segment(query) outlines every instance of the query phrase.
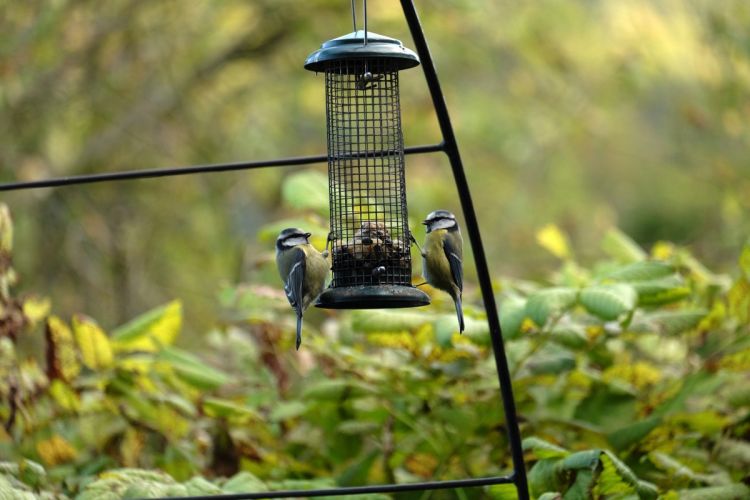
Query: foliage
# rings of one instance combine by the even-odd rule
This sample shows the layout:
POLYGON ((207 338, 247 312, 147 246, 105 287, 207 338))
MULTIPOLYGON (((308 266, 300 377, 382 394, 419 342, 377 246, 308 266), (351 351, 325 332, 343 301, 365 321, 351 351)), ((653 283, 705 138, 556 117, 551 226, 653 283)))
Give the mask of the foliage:
MULTIPOLYGON (((0 210, 4 292, 0 364, 2 385, 0 452, 11 461, 0 464, 0 492, 18 497, 125 498, 269 490, 462 477, 500 473, 511 469, 486 326, 481 313, 466 301, 467 330, 458 336, 448 300, 435 293, 431 310, 356 311, 328 315, 309 312, 302 351, 294 352, 291 317, 282 290, 254 283, 223 290, 224 319, 208 336, 199 356, 175 346, 184 317, 179 300, 149 311, 108 333, 92 319, 80 314, 68 321, 52 314, 49 301, 31 296, 16 299, 11 292, 15 277, 11 267, 12 227, 7 211, 0 210), (44 361, 17 355, 26 336, 44 335, 46 350, 44 361)), ((498 282, 505 339, 521 421, 532 492, 538 498, 631 497, 742 498, 749 478, 750 339, 747 320, 750 291, 749 245, 743 252, 735 281, 708 271, 685 249, 659 242, 648 254, 623 235, 605 238, 606 258, 588 269, 575 261, 571 248, 559 252, 562 231, 546 227, 538 240, 563 261, 549 284, 505 280, 498 282)), ((491 487, 482 493, 489 498, 507 498, 507 488, 491 487)))
MULTIPOLYGON (((689 244, 712 268, 726 270, 750 228, 750 125, 746 116, 750 82, 750 4, 745 0, 637 0, 605 2, 586 0, 421 0, 417 4, 455 127, 477 211, 480 215, 489 259, 497 273, 540 280, 554 260, 533 244, 536 228, 556 220, 589 261, 604 230, 615 224, 646 245, 665 238, 689 244)), ((2 182, 135 169, 251 160, 325 153, 326 135, 323 78, 301 69, 304 58, 324 41, 352 30, 348 0, 195 0, 191 1, 89 0, 3 0, 0 4, 0 174, 2 182)), ((296 170, 280 168, 4 194, 2 199, 13 207, 22 251, 15 255, 23 292, 45 291, 63 317, 84 310, 105 325, 117 325, 153 306, 180 296, 186 317, 182 341, 196 347, 215 314, 215 284, 248 280, 256 257, 266 246, 254 238, 263 223, 291 215, 282 184, 296 170)), ((408 156, 407 185, 412 224, 437 207, 460 212, 447 164, 441 154, 408 156)), ((407 146, 441 141, 422 73, 418 68, 401 73, 404 139, 407 146)), ((370 28, 413 45, 398 0, 380 0, 369 8, 370 28)), ((292 201, 320 207, 320 191, 315 191, 308 201, 292 201)))

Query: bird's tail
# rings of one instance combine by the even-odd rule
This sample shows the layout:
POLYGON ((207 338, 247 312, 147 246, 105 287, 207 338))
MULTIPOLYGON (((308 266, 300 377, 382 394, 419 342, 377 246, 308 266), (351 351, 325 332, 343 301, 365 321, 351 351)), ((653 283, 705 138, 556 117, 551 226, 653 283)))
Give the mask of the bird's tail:
POLYGON ((298 313, 297 317, 296 338, 296 348, 298 351, 301 344, 301 339, 302 319, 302 315, 298 313))
POLYGON ((454 300, 459 326, 459 330, 462 335, 465 327, 463 313, 462 308, 461 295, 457 294, 454 300))

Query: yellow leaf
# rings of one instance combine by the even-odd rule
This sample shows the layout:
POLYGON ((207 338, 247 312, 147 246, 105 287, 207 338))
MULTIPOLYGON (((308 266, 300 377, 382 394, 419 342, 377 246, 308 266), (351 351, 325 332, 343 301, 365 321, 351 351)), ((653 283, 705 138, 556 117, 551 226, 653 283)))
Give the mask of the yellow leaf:
POLYGON ((750 282, 742 275, 732 286, 727 295, 727 299, 729 304, 730 313, 743 323, 746 323, 750 318, 750 282))
POLYGON ((70 411, 77 412, 80 407, 80 399, 76 393, 66 383, 59 380, 54 380, 50 386, 49 392, 53 399, 63 408, 70 411))
POLYGON ((77 315, 72 320, 74 334, 79 347, 84 364, 88 367, 95 370, 108 367, 112 365, 113 357, 112 349, 109 340, 103 330, 92 320, 86 317, 77 315))
POLYGON ((137 351, 154 352, 165 346, 173 344, 182 327, 182 304, 178 299, 147 312, 133 319, 113 332, 113 348, 118 351, 137 351))
POLYGON ((13 241, 13 224, 8 206, 4 204, 0 204, 0 252, 10 253, 12 251, 13 241))
POLYGON ((132 428, 128 428, 125 432, 122 440, 120 444, 120 449, 123 465, 126 467, 137 467, 139 464, 139 460, 144 443, 144 437, 142 433, 132 428))
POLYGON ((77 454, 76 450, 65 439, 58 435, 54 435, 53 437, 47 440, 41 441, 36 444, 36 449, 40 457, 48 466, 52 466, 74 460, 77 454))
POLYGON ((637 388, 641 389, 656 383, 661 379, 661 373, 658 368, 648 363, 639 361, 635 363, 626 363, 611 365, 602 375, 602 379, 607 382, 610 382, 617 379, 625 381, 637 388))
POLYGON ((651 253, 652 257, 656 260, 668 260, 674 255, 675 249, 673 244, 668 242, 658 241, 652 248, 651 253))
POLYGON ((570 258, 571 254, 567 237, 559 228, 559 227, 553 224, 548 224, 539 230, 536 234, 536 239, 538 244, 560 259, 566 260, 570 258))
POLYGON ((414 453, 406 458, 404 464, 406 469, 413 474, 425 478, 432 477, 433 473, 440 462, 432 455, 424 453, 414 453))
POLYGON ((46 336, 48 360, 52 363, 48 370, 51 378, 59 377, 67 382, 73 379, 80 373, 80 366, 73 336, 68 325, 59 318, 55 316, 51 316, 47 322, 46 336))
POLYGON ((742 373, 750 372, 750 349, 745 349, 740 351, 730 354, 721 359, 719 364, 721 368, 731 371, 742 373))
POLYGON ((49 298, 43 298, 31 296, 25 299, 23 303, 23 312, 25 317, 33 324, 45 318, 49 313, 51 305, 49 298))

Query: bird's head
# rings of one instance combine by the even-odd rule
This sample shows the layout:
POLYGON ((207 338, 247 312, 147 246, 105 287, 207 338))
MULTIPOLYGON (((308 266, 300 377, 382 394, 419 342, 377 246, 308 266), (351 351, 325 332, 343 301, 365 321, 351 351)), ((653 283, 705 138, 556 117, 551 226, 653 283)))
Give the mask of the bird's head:
POLYGON ((276 241, 276 247, 278 251, 288 250, 298 245, 309 243, 309 238, 312 234, 301 229, 297 228, 288 228, 281 231, 276 241))
POLYGON ((454 214, 446 210, 435 210, 429 214, 423 222, 426 227, 427 234, 435 230, 442 229, 454 230, 458 228, 458 225, 454 214))

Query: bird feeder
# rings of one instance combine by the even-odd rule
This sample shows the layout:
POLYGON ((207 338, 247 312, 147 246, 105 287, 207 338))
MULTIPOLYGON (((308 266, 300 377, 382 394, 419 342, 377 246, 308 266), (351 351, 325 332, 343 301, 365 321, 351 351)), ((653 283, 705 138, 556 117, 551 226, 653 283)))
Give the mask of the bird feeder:
POLYGON ((321 48, 306 58, 305 69, 325 75, 327 126, 330 220, 329 248, 332 260, 333 281, 321 295, 316 306, 336 309, 413 307, 429 304, 429 297, 410 283, 412 274, 405 180, 405 167, 399 93, 399 71, 419 65, 419 58, 398 40, 361 30, 324 42, 321 48))

